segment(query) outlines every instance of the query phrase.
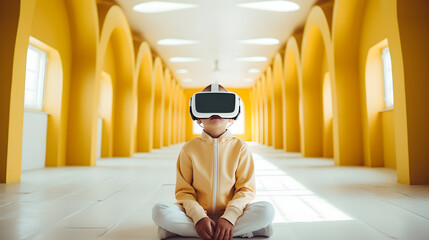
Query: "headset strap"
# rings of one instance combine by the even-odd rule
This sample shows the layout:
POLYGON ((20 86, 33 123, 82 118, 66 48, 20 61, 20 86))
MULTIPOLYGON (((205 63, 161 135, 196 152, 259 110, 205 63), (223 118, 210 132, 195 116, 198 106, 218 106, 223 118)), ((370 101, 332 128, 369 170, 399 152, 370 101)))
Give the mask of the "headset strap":
POLYGON ((215 83, 211 84, 211 92, 219 92, 219 84, 218 83, 215 83))

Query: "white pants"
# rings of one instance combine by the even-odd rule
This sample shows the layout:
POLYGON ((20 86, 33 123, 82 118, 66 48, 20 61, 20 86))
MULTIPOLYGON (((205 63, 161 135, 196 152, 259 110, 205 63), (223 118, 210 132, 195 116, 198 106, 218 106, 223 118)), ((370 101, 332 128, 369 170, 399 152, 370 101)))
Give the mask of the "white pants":
MULTIPOLYGON (((199 237, 197 233, 192 219, 185 214, 184 208, 176 204, 170 203, 158 203, 153 208, 152 213, 152 217, 155 224, 168 231, 184 237, 199 237)), ((265 228, 271 223, 274 217, 274 207, 268 202, 256 202, 248 205, 244 210, 243 214, 238 218, 234 227, 234 236, 239 236, 265 228)))

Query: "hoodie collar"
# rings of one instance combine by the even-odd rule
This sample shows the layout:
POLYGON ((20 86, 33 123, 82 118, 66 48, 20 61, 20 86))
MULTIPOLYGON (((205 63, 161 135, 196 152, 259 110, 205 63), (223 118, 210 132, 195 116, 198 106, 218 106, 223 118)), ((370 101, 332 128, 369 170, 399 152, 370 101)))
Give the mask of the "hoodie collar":
MULTIPOLYGON (((227 129, 221 136, 219 136, 218 140, 221 141, 225 141, 233 138, 234 137, 232 133, 227 129)), ((213 138, 207 133, 203 130, 200 136, 200 137, 203 141, 212 142, 214 141, 214 138, 213 138)))

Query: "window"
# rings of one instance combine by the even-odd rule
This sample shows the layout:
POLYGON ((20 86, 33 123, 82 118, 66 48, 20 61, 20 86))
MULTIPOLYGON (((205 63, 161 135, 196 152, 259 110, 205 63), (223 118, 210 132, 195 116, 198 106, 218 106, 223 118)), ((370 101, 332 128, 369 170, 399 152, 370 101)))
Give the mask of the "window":
MULTIPOLYGON (((240 107, 241 111, 239 116, 229 128, 228 128, 231 132, 232 133, 236 135, 245 133, 245 117, 244 119, 245 114, 243 102, 241 100, 240 105, 240 107)), ((200 135, 203 129, 199 126, 198 127, 197 121, 193 121, 193 134, 200 135)), ((227 124, 230 125, 230 123, 227 124)))
POLYGON ((381 58, 382 57, 383 66, 384 86, 384 90, 385 96, 384 94, 385 106, 387 108, 393 108, 394 101, 393 92, 393 86, 392 67, 390 53, 389 48, 387 47, 382 50, 381 58))
POLYGON ((25 80, 25 92, 24 107, 27 108, 39 110, 42 110, 43 106, 44 96, 44 89, 45 79, 46 65, 47 57, 45 52, 30 45, 29 44, 27 55, 26 71, 25 80))

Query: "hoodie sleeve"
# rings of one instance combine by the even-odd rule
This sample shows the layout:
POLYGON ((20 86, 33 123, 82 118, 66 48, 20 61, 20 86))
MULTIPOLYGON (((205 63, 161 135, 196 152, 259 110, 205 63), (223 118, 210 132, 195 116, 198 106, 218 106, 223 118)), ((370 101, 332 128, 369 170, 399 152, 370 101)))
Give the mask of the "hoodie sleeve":
POLYGON ((255 188, 254 163, 252 155, 246 144, 244 144, 242 148, 240 153, 240 157, 236 173, 235 193, 231 201, 228 203, 224 213, 221 217, 226 219, 234 225, 236 221, 243 213, 244 208, 254 199, 256 193, 255 188))
POLYGON ((193 176, 193 169, 191 160, 182 148, 177 161, 176 184, 175 196, 178 203, 182 205, 185 210, 186 215, 190 217, 196 226, 198 221, 208 216, 202 207, 196 200, 196 193, 194 187, 192 186, 193 176))

